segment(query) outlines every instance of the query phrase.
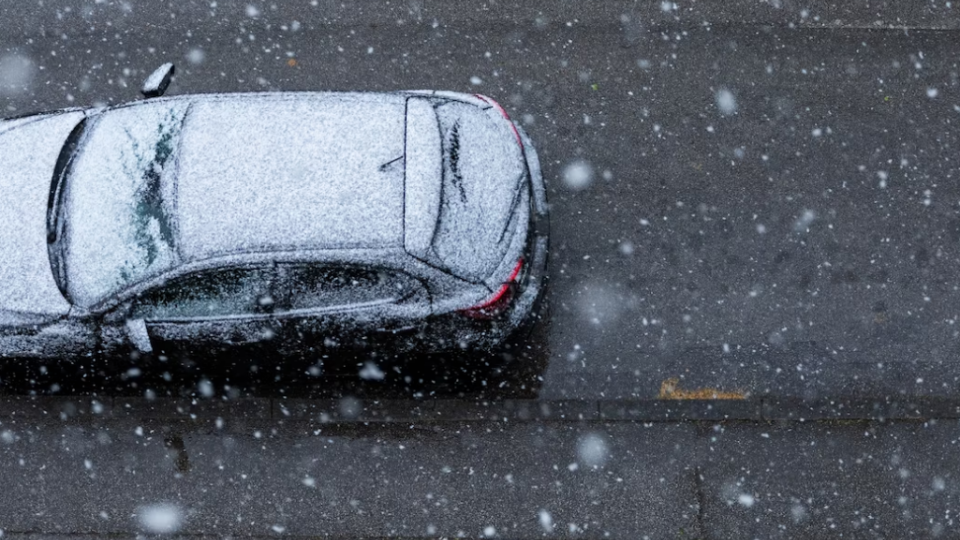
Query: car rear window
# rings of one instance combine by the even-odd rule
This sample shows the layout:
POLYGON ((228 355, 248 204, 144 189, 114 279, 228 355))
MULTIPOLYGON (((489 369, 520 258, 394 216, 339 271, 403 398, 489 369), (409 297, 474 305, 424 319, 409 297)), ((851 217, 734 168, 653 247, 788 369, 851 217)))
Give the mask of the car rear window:
POLYGON ((507 123, 496 121, 484 111, 472 105, 456 102, 450 102, 437 107, 437 115, 440 121, 443 158, 441 203, 437 231, 434 237, 433 248, 440 260, 455 274, 466 279, 478 281, 490 276, 505 256, 514 230, 506 226, 517 209, 522 179, 525 172, 521 152, 507 123))

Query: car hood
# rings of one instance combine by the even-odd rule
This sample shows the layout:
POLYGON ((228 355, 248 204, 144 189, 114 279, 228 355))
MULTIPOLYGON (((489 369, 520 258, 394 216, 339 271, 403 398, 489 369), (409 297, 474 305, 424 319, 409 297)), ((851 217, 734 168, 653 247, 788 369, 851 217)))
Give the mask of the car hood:
POLYGON ((70 305, 60 292, 55 282, 48 257, 46 238, 46 213, 51 180, 60 149, 68 135, 84 116, 83 112, 69 112, 40 118, 31 122, 21 123, 12 129, 5 129, 5 122, 0 122, 0 325, 17 324, 34 324, 40 319, 61 315, 69 311, 70 305))

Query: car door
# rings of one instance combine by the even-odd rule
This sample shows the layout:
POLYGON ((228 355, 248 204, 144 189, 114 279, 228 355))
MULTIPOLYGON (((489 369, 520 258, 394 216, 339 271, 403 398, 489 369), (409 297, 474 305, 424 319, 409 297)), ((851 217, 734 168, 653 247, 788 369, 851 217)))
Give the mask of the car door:
POLYGON ((96 323, 92 320, 73 318, 68 316, 51 318, 21 316, 19 322, 11 316, 8 320, 0 316, 0 358, 31 358, 73 361, 89 358, 97 347, 96 323))
POLYGON ((350 348, 366 346, 385 341, 396 344, 402 336, 416 333, 430 311, 430 303, 426 290, 419 280, 403 272, 371 267, 312 264, 279 264, 273 290, 276 300, 274 315, 281 324, 284 346, 302 349, 321 348, 350 348))
POLYGON ((112 334, 126 333, 128 345, 135 345, 139 350, 150 349, 156 354, 193 356, 218 353, 255 345, 272 339, 277 331, 275 322, 271 315, 273 304, 270 288, 274 272, 270 267, 245 267, 199 272, 185 276, 143 293, 122 309, 127 313, 122 321, 113 322, 112 334), (130 329, 138 325, 144 326, 149 343, 137 343, 136 332, 130 329))

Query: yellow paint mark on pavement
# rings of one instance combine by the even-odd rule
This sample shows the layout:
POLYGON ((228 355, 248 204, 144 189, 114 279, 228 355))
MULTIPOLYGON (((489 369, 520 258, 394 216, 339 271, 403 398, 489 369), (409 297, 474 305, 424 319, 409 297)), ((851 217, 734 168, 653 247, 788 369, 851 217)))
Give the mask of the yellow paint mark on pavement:
POLYGON ((679 378, 671 378, 662 382, 658 399, 693 400, 741 400, 746 399, 746 393, 739 390, 731 391, 727 391, 711 388, 704 388, 689 390, 679 388, 679 378))

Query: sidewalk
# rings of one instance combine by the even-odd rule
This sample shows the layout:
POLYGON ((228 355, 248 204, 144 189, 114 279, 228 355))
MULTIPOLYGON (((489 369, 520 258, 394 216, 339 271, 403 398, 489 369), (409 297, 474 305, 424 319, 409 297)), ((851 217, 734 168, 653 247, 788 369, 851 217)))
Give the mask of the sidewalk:
MULTIPOLYGON (((216 404, 122 399, 90 405, 73 399, 3 400, 0 424, 0 522, 6 538, 56 534, 132 534, 145 531, 144 513, 160 504, 171 505, 181 534, 322 536, 338 538, 399 537, 744 538, 955 536, 960 528, 953 514, 960 497, 955 471, 960 470, 957 420, 835 420, 638 421, 618 412, 617 420, 601 418, 591 403, 505 402, 488 404, 460 402, 292 402, 216 404)), ((736 402, 676 402, 682 407, 719 410, 736 402)))

